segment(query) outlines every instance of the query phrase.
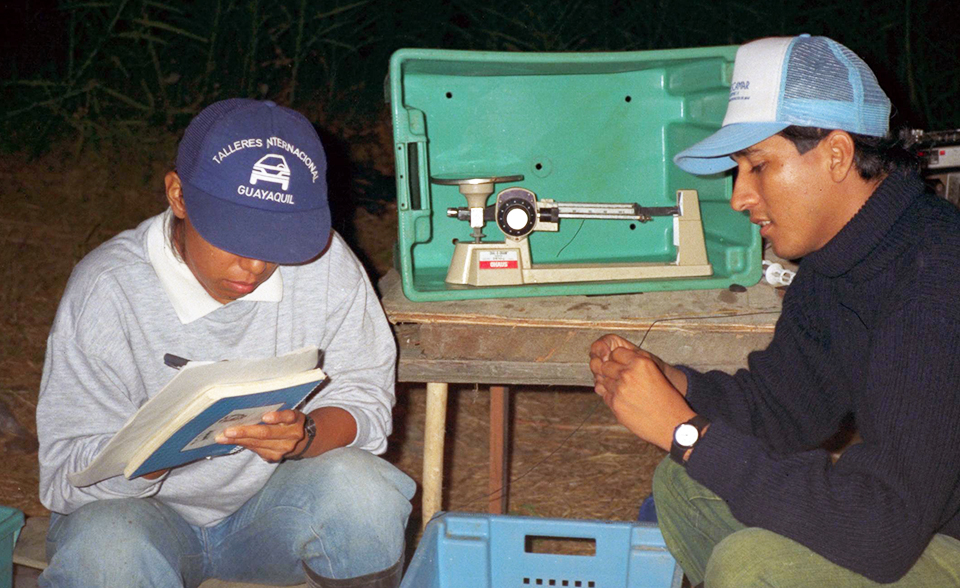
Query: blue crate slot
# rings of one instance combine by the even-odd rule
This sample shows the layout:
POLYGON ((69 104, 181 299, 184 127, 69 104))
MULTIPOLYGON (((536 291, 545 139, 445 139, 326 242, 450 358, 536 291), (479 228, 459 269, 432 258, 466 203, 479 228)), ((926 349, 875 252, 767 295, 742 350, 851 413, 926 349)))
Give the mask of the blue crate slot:
POLYGON ((441 513, 429 523, 401 584, 403 588, 680 588, 683 573, 669 552, 656 525, 645 523, 556 519, 460 513, 441 513), (577 555, 531 552, 528 547, 531 538, 564 541, 580 541, 592 547, 591 555, 577 555))

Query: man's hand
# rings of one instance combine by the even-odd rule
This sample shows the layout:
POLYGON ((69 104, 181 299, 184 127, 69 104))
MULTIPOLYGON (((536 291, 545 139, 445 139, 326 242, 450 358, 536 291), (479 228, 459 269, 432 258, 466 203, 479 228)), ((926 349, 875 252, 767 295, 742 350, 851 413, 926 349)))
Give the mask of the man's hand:
POLYGON ((675 426, 696 415, 665 373, 665 369, 671 369, 681 376, 684 389, 686 380, 682 373, 663 362, 658 358, 616 335, 606 335, 591 345, 590 366, 595 378, 595 390, 604 400, 619 422, 639 437, 669 451, 675 426))
POLYGON ((298 455, 305 450, 301 457, 314 457, 332 449, 348 446, 357 436, 357 424, 351 413, 341 407, 325 406, 314 410, 309 413, 316 424, 317 434, 309 448, 305 447, 307 439, 304 433, 305 416, 301 411, 289 410, 267 413, 263 418, 263 423, 255 425, 228 428, 217 439, 217 443, 236 444, 251 450, 268 462, 277 462, 289 455, 298 455))
POLYGON ((216 439, 218 443, 239 445, 256 453, 267 462, 279 462, 287 455, 294 454, 304 448, 299 446, 305 439, 304 428, 305 414, 295 410, 284 410, 265 414, 261 424, 232 427, 228 428, 216 439))
MULTIPOLYGON (((590 351, 590 367, 596 377, 599 367, 603 361, 607 361, 614 350, 622 347, 632 350, 640 350, 637 346, 625 339, 615 334, 608 334, 600 338, 592 344, 590 351), (600 359, 600 362, 595 362, 595 359, 600 359)), ((686 395, 687 383, 686 374, 649 352, 643 351, 644 354, 654 361, 673 386, 684 396, 686 395)))

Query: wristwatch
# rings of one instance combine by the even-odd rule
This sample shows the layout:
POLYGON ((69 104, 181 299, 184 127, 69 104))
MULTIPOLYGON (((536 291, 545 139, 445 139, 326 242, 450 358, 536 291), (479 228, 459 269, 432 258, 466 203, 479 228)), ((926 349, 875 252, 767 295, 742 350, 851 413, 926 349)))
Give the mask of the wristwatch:
POLYGON ((679 464, 685 466, 686 464, 684 457, 687 452, 692 449, 702 436, 704 429, 711 423, 706 417, 698 415, 685 422, 677 426, 674 431, 670 452, 671 458, 679 464))
POLYGON ((316 435, 316 423, 309 414, 304 414, 305 418, 303 428, 307 441, 303 449, 298 453, 292 456, 285 457, 284 461, 294 461, 303 459, 303 455, 311 445, 316 435))

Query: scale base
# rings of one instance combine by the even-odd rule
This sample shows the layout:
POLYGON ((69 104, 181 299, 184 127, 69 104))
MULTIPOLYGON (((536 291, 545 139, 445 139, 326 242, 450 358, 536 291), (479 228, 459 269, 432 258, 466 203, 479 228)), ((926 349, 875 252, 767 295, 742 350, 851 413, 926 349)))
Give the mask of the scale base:
POLYGON ((601 263, 579 264, 542 264, 538 265, 524 264, 523 260, 529 260, 529 248, 507 243, 458 243, 446 279, 449 284, 472 286, 500 286, 597 281, 621 281, 645 279, 703 277, 713 275, 712 264, 678 265, 674 263, 601 263))
POLYGON ((693 190, 682 190, 678 192, 681 213, 674 218, 674 244, 677 248, 677 259, 670 263, 630 263, 532 264, 528 238, 511 238, 499 243, 477 243, 457 242, 445 282, 450 284, 465 286, 505 286, 596 281, 617 281, 703 277, 713 275, 713 269, 707 257, 697 192, 693 190))

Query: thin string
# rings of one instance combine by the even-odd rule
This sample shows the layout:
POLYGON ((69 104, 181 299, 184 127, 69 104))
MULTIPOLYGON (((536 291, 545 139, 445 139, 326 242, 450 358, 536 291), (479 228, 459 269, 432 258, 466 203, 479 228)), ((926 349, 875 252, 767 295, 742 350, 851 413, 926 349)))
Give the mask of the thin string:
MULTIPOLYGON (((508 480, 511 485, 523 479, 560 451, 573 436, 577 434, 594 414, 602 402, 602 399, 598 397, 586 415, 575 429, 561 441, 559 445, 546 456, 521 474, 508 480)), ((637 346, 641 349, 653 326, 661 322, 684 320, 707 320, 723 318, 732 318, 775 314, 779 314, 779 311, 765 311, 736 314, 723 314, 703 316, 665 317, 651 322, 637 346)), ((482 501, 489 501, 490 498, 503 492, 506 484, 495 490, 468 500, 465 505, 471 506, 482 501)))
POLYGON ((567 243, 560 248, 556 254, 556 257, 560 258, 559 257, 563 251, 565 249, 573 242, 580 232, 584 225, 585 219, 582 219, 578 227, 567 243))

